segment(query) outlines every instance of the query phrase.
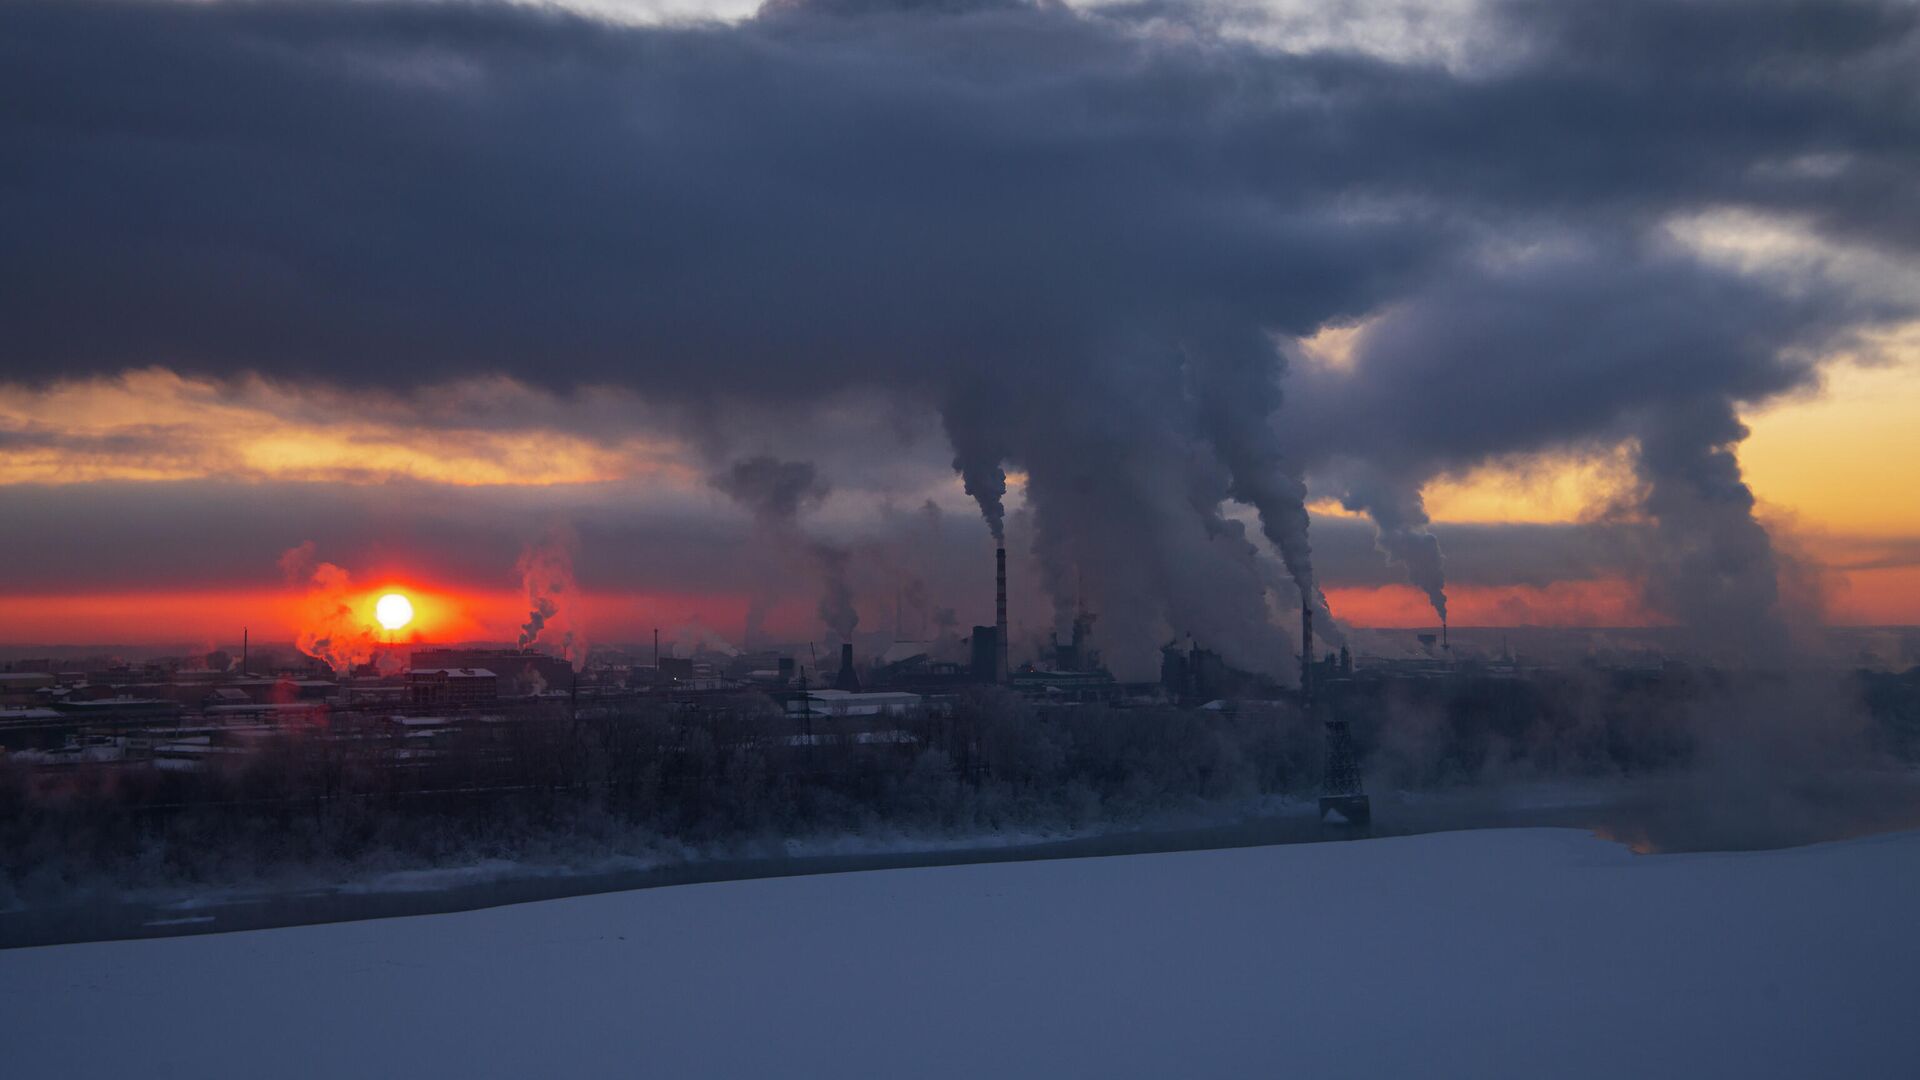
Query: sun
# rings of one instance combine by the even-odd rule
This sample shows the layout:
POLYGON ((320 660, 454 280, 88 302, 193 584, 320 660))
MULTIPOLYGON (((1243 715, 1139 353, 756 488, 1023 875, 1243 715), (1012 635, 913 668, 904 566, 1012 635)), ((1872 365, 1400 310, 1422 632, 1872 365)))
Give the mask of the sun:
POLYGON ((380 597, 376 604, 375 615, 378 622, 388 631, 397 630, 405 626, 413 619, 414 611, 412 603, 405 595, 398 593, 390 593, 380 597))

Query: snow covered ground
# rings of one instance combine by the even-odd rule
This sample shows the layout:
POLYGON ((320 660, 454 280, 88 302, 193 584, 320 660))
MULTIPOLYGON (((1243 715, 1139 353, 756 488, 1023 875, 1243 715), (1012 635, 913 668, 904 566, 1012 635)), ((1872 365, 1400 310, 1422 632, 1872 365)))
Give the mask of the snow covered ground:
POLYGON ((1359 842, 918 869, 693 885, 416 918, 0 952, 0 1072, 10 1077, 1060 1076, 1911 1076, 1920 1074, 1920 833, 1773 852, 1645 856, 1571 830, 1471 831, 1359 842))

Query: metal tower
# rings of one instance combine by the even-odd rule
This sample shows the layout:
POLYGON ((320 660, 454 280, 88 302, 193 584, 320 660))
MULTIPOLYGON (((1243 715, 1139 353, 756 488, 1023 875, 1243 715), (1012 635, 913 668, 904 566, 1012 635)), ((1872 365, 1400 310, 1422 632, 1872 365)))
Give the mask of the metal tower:
POLYGON ((1363 789, 1361 773, 1353 748, 1348 721, 1341 719, 1328 719, 1325 723, 1327 739, 1327 756, 1322 790, 1319 800, 1320 813, 1323 821, 1331 811, 1338 811, 1347 822, 1358 826, 1370 823, 1370 801, 1363 789))
MULTIPOLYGON (((1354 750, 1348 721, 1328 712, 1324 721, 1327 740, 1327 753, 1321 794, 1319 800, 1320 815, 1323 820, 1336 810, 1346 822, 1356 825, 1370 824, 1370 800, 1364 792, 1360 768, 1354 750)), ((1314 691, 1312 607, 1302 606, 1301 700, 1309 715, 1321 710, 1314 691)))

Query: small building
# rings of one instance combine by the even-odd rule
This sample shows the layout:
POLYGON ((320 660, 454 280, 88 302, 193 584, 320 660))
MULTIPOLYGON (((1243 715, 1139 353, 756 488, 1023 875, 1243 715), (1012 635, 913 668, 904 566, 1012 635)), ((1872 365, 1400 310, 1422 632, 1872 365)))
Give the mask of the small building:
POLYGON ((455 706, 492 703, 498 699, 498 677, 490 670, 482 668, 429 668, 411 670, 408 675, 409 699, 414 706, 455 706))
POLYGON ((795 695, 787 702, 786 709, 790 715, 824 717, 854 717, 897 716, 913 712, 922 706, 923 698, 919 694, 900 692, 852 692, 833 689, 823 689, 795 695))
POLYGON ((56 676, 50 672, 0 672, 0 706, 29 706, 39 703, 42 697, 41 692, 51 689, 57 685, 56 676))

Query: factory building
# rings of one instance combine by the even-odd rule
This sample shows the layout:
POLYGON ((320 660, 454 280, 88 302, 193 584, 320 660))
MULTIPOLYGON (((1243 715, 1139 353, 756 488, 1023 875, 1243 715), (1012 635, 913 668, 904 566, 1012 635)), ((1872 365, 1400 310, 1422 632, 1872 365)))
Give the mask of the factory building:
POLYGON ((439 707, 481 705, 495 702, 499 697, 499 681, 495 672, 481 668, 415 668, 408 673, 409 699, 414 706, 439 707))
POLYGON ((410 668, 431 670, 484 669, 497 677, 500 696, 530 696, 546 692, 570 690, 574 681, 573 668, 567 660, 530 650, 504 649, 435 648, 415 651, 410 658, 410 668))
POLYGON ((905 715, 919 709, 923 703, 922 695, 904 692, 854 692, 832 689, 816 690, 794 695, 784 705, 790 716, 837 717, 865 717, 905 715))
POLYGON ((970 637, 970 671, 976 681, 986 683, 996 682, 1001 653, 998 630, 992 626, 975 626, 970 637))

